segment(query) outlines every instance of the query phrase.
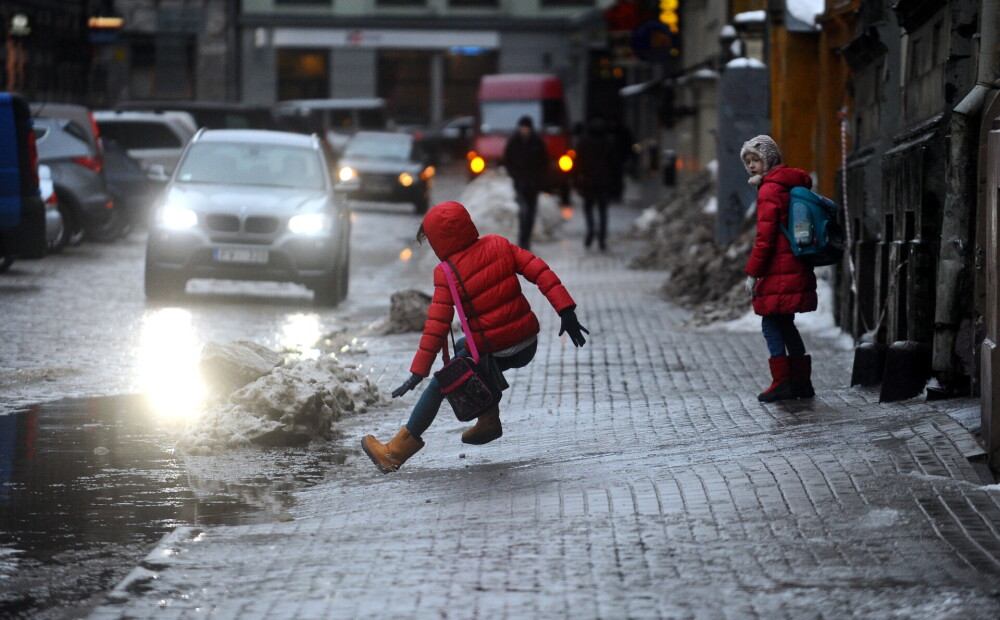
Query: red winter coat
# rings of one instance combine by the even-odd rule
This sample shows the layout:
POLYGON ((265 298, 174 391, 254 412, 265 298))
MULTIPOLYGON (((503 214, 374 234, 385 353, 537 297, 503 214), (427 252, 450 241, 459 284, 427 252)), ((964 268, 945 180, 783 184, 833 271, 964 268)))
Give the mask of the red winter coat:
MULTIPOLYGON (((518 274, 538 287, 558 313, 576 304, 557 276, 540 258, 497 235, 487 235, 481 238, 469 214, 461 204, 449 201, 434 206, 423 219, 423 229, 432 248, 441 260, 449 259, 454 266, 469 296, 465 297, 460 284, 456 282, 475 342, 480 354, 503 350, 530 338, 539 332, 539 323, 521 289, 518 274)), ((454 307, 451 292, 443 269, 438 265, 434 271, 434 292, 419 347, 410 368, 411 372, 427 377, 446 339, 454 316, 454 307)))
POLYGON ((796 186, 812 187, 811 177, 804 170, 778 165, 766 174, 758 190, 757 209, 757 230, 755 242, 745 269, 745 273, 758 278, 752 303, 755 313, 759 315, 788 314, 813 311, 817 309, 816 280, 812 267, 802 262, 793 255, 789 240, 780 228, 779 223, 787 228, 789 215, 790 189, 796 186))

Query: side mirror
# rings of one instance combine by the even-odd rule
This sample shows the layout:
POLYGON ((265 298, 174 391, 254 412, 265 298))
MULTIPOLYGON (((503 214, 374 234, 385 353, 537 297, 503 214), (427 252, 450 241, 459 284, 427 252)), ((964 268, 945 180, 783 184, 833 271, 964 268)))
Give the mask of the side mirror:
POLYGON ((151 164, 147 172, 147 179, 158 182, 166 183, 170 178, 166 171, 166 167, 161 164, 151 164))

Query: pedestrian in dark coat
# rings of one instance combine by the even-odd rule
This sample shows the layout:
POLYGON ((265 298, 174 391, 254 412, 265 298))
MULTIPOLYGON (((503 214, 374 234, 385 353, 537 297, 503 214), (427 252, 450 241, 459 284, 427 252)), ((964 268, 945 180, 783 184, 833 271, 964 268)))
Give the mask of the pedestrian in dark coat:
POLYGON ((741 149, 741 158, 751 177, 748 183, 758 187, 757 206, 757 228, 755 242, 745 269, 747 276, 746 286, 755 313, 762 316, 762 330, 770 355, 771 385, 757 397, 764 403, 791 398, 808 398, 814 395, 811 379, 811 357, 805 353, 805 346, 794 322, 794 313, 815 311, 817 307, 816 280, 812 267, 795 257, 789 240, 780 228, 788 226, 790 189, 797 186, 812 187, 812 179, 805 171, 783 165, 779 148, 770 136, 760 135, 746 142, 741 149))
POLYGON ((516 132, 509 138, 505 146, 503 164, 508 174, 512 178, 519 208, 519 235, 518 244, 521 248, 529 249, 537 210, 538 195, 542 188, 549 165, 549 155, 544 142, 534 130, 532 117, 523 115, 519 120, 516 132))
MULTIPOLYGON (((490 356, 499 372, 528 365, 536 353, 539 323, 521 289, 519 276, 536 285, 562 319, 559 334, 567 333, 575 346, 579 347, 586 343, 583 333, 589 333, 577 320, 574 301, 558 277, 543 260, 498 235, 481 236, 463 204, 450 201, 436 205, 428 212, 418 233, 418 241, 426 238, 439 259, 450 262, 461 285, 462 302, 477 349, 483 357, 490 356)), ((363 450, 383 473, 393 472, 424 446, 421 436, 434 420, 444 397, 436 378, 432 378, 413 410, 409 422, 385 445, 369 434, 362 439, 363 450)), ((434 271, 434 290, 423 334, 410 368, 412 376, 391 394, 395 399, 413 389, 428 375, 450 332, 455 310, 452 294, 443 268, 439 264, 434 271)), ((498 407, 479 417, 475 425, 463 433, 462 442, 477 445, 488 443, 502 436, 498 407)), ((456 356, 470 357, 463 338, 456 343, 456 356)))
POLYGON ((583 201, 586 229, 584 245, 589 248, 596 234, 600 249, 606 251, 606 242, 609 198, 617 171, 614 138, 606 131, 606 125, 603 119, 595 117, 590 120, 582 137, 578 140, 573 170, 574 184, 583 201), (594 212, 595 203, 598 210, 598 221, 595 231, 594 212))

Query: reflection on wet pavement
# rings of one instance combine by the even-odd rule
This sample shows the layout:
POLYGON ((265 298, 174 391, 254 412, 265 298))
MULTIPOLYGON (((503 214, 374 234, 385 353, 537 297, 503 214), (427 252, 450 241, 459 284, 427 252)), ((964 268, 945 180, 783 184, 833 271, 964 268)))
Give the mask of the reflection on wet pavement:
POLYGON ((249 448, 219 456, 176 456, 172 447, 182 422, 157 415, 149 398, 137 396, 63 400, 0 417, 0 616, 56 617, 113 587, 160 538, 178 526, 256 523, 289 519, 288 510, 294 503, 292 491, 323 479, 328 468, 344 462, 344 456, 324 447, 288 449, 249 448))

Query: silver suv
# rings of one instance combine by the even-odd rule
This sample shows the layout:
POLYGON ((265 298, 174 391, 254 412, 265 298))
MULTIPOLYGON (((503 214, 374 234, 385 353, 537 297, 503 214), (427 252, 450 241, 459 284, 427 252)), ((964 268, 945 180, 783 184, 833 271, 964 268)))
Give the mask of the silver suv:
POLYGON ((346 297, 348 287, 350 219, 345 196, 335 190, 319 137, 283 132, 256 130, 202 130, 191 139, 154 210, 148 238, 145 271, 145 293, 151 301, 182 295, 188 278, 287 281, 300 283, 313 290, 317 305, 335 306, 346 297))

